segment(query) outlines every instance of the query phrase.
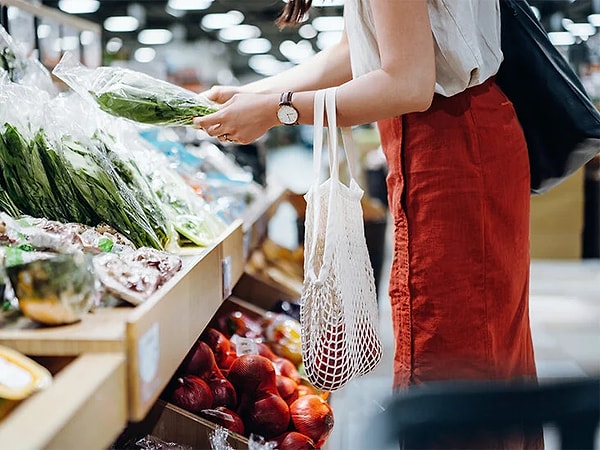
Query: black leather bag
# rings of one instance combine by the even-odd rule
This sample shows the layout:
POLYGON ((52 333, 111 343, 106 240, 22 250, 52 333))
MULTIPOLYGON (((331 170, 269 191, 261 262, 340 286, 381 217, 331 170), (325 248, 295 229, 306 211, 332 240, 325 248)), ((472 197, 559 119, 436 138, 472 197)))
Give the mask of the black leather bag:
POLYGON ((541 194, 558 184, 585 164, 600 152, 600 113, 588 96, 580 80, 566 60, 550 41, 546 32, 525 0, 500 0, 501 16, 501 36, 504 59, 495 80, 514 105, 519 120, 523 128, 529 151, 532 193, 541 194))

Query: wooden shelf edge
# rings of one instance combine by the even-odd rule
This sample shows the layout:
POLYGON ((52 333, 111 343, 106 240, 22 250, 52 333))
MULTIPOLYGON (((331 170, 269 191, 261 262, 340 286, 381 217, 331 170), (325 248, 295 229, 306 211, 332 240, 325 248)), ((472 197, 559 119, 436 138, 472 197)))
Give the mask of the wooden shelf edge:
POLYGON ((126 425, 126 401, 124 356, 119 354, 87 354, 79 357, 56 375, 51 386, 27 399, 17 406, 0 424, 0 441, 3 447, 23 450, 46 449, 84 448, 89 450, 96 449, 106 449, 126 425))

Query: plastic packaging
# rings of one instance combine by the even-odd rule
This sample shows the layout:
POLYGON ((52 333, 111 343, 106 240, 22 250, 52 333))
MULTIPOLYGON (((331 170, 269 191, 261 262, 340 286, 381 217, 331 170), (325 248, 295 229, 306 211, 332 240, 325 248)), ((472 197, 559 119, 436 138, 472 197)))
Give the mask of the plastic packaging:
POLYGON ((93 99, 102 110, 112 115, 144 124, 170 126, 191 125, 193 117, 206 115, 216 111, 218 106, 206 98, 186 89, 143 73, 120 67, 111 67, 103 66, 92 70, 80 64, 72 53, 67 52, 52 72, 83 97, 93 99))

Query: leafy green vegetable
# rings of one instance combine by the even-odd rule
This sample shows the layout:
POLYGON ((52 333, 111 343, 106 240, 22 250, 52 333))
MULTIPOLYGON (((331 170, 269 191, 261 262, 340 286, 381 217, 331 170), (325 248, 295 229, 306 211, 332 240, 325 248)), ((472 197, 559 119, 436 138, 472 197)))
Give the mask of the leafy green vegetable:
POLYGON ((101 237, 98 241, 98 246, 102 251, 107 252, 107 253, 111 251, 114 246, 114 242, 110 239, 105 237, 101 237))
POLYGON ((19 78, 23 69, 23 65, 21 61, 20 61, 9 47, 5 47, 0 50, 0 68, 6 71, 10 80, 15 82, 18 77, 19 78))
POLYGON ((65 163, 64 158, 59 154, 57 149, 50 145, 46 136, 43 130, 39 130, 35 135, 33 143, 38 153, 49 179, 52 191, 57 198, 61 209, 55 213, 53 218, 68 221, 92 225, 102 221, 92 206, 88 205, 75 184, 68 167, 65 163))
POLYGON ((5 256, 4 263, 6 267, 23 264, 24 261, 23 256, 23 252, 26 251, 20 248, 9 246, 5 248, 5 256))
POLYGON ((62 147, 65 163, 76 187, 87 205, 95 210, 96 214, 130 239, 136 246, 147 246, 159 249, 163 249, 163 244, 150 225, 147 217, 132 192, 119 177, 114 167, 107 158, 102 156, 96 148, 89 146, 85 146, 68 136, 63 136, 62 147))
POLYGON ((3 188, 4 184, 2 180, 0 180, 0 211, 3 211, 7 213, 12 217, 16 217, 22 214, 22 213, 19 209, 14 203, 8 194, 3 188))
POLYGON ((50 183, 38 154, 30 143, 26 141, 16 128, 9 124, 5 124, 4 133, 0 132, 0 171, 2 175, 2 180, 5 184, 4 188, 11 198, 24 213, 36 217, 55 217, 57 211, 62 211, 54 196, 49 197, 48 194, 51 190, 50 183))
POLYGON ((115 116, 129 119, 143 124, 160 125, 191 125, 193 117, 206 115, 217 111, 216 106, 192 92, 167 82, 157 79, 145 74, 125 69, 116 69, 109 72, 105 71, 104 74, 109 76, 103 80, 100 86, 95 86, 89 91, 102 110, 115 116))
POLYGON ((211 244, 219 234, 220 230, 216 229, 208 217, 201 217, 193 215, 179 215, 174 218, 175 227, 178 232, 198 246, 207 246, 211 244))
POLYGON ((38 131, 31 141, 27 141, 13 125, 7 124, 0 131, 0 200, 2 190, 14 205, 13 212, 21 211, 27 215, 55 220, 95 225, 103 221, 109 224, 126 236, 136 245, 164 249, 169 237, 166 221, 160 221, 161 213, 154 211, 151 220, 138 200, 143 200, 143 192, 134 192, 121 178, 115 165, 92 141, 84 145, 68 135, 63 135, 61 142, 51 145, 42 130, 38 131))
POLYGON ((114 168, 117 175, 129 189, 135 197, 147 218, 151 227, 157 235, 163 247, 166 247, 170 240, 175 238, 175 230, 169 224, 162 207, 160 201, 149 185, 148 179, 143 175, 134 160, 126 156, 127 152, 117 153, 116 149, 120 144, 110 136, 100 130, 98 130, 92 139, 99 151, 114 168))

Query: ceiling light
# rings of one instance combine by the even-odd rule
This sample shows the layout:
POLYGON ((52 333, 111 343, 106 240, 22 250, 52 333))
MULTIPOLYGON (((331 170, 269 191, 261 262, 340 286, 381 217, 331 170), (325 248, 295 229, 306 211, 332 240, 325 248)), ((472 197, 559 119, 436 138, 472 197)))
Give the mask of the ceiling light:
POLYGON ((39 24, 37 28, 37 33, 38 39, 43 39, 47 38, 51 35, 52 29, 52 27, 48 24, 39 24))
POLYGON ((139 24, 138 19, 132 16, 113 16, 109 17, 105 20, 103 25, 105 30, 112 32, 127 32, 134 31, 138 28, 139 24))
POLYGON ((166 12, 172 16, 176 18, 180 18, 186 15, 186 11, 182 10, 176 10, 167 6, 165 9, 166 12))
POLYGON ((588 20, 592 25, 596 27, 600 27, 600 14, 592 14, 588 16, 588 20))
POLYGON ((123 43, 122 39, 116 37, 112 37, 114 38, 109 39, 106 44, 106 51, 109 53, 114 54, 118 52, 122 47, 123 43))
POLYGON ((240 24, 244 21, 244 15, 239 11, 233 10, 226 13, 213 13, 205 15, 202 19, 200 24, 203 29, 208 30, 217 30, 240 24))
POLYGON ((167 8, 174 10, 181 10, 185 11, 198 10, 203 10, 208 9, 211 5, 213 1, 211 0, 168 0, 167 8))
POLYGON ((271 50, 272 46, 271 42, 265 38, 251 38, 239 42, 238 47, 238 52, 245 54, 261 54, 269 52, 271 50))
POLYGON ((281 72, 286 69, 292 66, 290 63, 286 63, 282 61, 277 60, 273 55, 255 55, 249 58, 248 65, 256 72, 261 75, 265 76, 269 76, 274 75, 281 72))
POLYGON ((80 37, 81 44, 84 46, 87 46, 92 44, 99 40, 99 35, 89 30, 85 30, 81 32, 80 37))
POLYGON ((339 16, 322 16, 320 17, 316 17, 312 22, 313 27, 319 32, 330 31, 340 31, 344 29, 344 21, 343 17, 339 16))
POLYGON ((219 32, 219 39, 226 42, 240 40, 255 38, 260 37, 261 33, 260 29, 256 26, 247 24, 243 24, 221 29, 219 32))
POLYGON ((143 29, 138 35, 138 42, 145 45, 158 45, 165 44, 171 41, 172 37, 172 32, 167 29, 143 29))
POLYGON ((147 63, 153 61, 156 55, 156 51, 153 48, 149 47, 141 47, 143 48, 139 48, 134 52, 134 56, 135 60, 141 63, 147 63))
POLYGON ((74 14, 82 14, 93 13, 97 11, 100 6, 100 2, 97 0, 59 0, 58 5, 59 9, 67 13, 74 14))
POLYGON ((580 37, 585 40, 590 36, 595 35, 596 31, 595 27, 589 22, 582 23, 572 23, 567 29, 572 35, 580 37))
POLYGON ((549 32, 548 35, 552 43, 557 46, 566 45, 573 45, 575 42, 575 37, 569 32, 549 32))
POLYGON ((562 18, 561 23, 562 27, 566 30, 568 31, 570 27, 574 22, 574 21, 568 18, 562 18))
POLYGON ((311 43, 306 40, 302 40, 296 43, 290 40, 285 40, 280 44, 279 49, 282 54, 289 60, 295 63, 298 63, 307 58, 311 56, 315 53, 311 43))
POLYGON ((316 29, 310 24, 305 24, 299 28, 298 33, 302 38, 307 39, 311 39, 317 36, 318 33, 316 29))

